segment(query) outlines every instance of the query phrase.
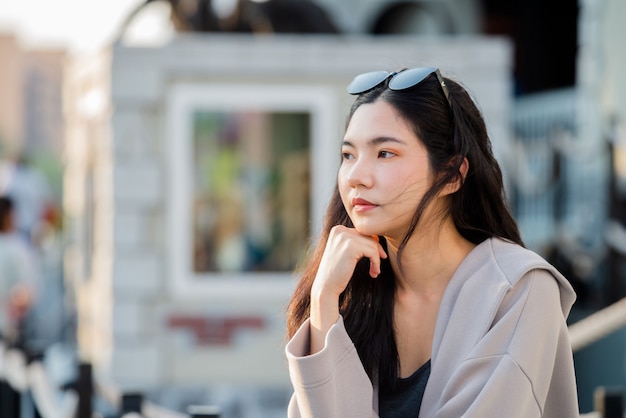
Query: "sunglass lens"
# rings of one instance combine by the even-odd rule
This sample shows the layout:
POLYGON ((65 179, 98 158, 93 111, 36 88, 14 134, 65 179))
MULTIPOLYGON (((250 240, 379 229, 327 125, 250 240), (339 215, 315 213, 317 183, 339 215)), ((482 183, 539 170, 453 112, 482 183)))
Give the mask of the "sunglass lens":
POLYGON ((389 88, 393 90, 403 90, 414 86, 418 84, 431 74, 436 71, 436 68, 428 67, 422 67, 420 68, 415 68, 406 70, 399 73, 392 78, 389 83, 389 88))
POLYGON ((390 74, 386 71, 377 71, 361 74, 356 76, 346 89, 349 94, 359 94, 371 89, 379 84, 385 80, 390 74))

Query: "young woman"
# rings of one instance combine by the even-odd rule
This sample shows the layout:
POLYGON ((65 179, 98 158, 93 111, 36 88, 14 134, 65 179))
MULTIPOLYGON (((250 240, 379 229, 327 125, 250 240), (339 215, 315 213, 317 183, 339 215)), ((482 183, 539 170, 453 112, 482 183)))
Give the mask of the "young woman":
POLYGON ((356 76, 347 91, 358 96, 350 112, 342 147, 337 186, 326 215, 324 230, 291 300, 288 313, 288 342, 286 350, 294 393, 288 411, 290 417, 394 417, 487 418, 578 417, 578 405, 572 354, 565 320, 576 297, 567 280, 539 256, 525 248, 505 200, 501 172, 492 152, 483 118, 470 96, 458 83, 443 77, 436 68, 415 68, 393 73, 381 71, 356 76))

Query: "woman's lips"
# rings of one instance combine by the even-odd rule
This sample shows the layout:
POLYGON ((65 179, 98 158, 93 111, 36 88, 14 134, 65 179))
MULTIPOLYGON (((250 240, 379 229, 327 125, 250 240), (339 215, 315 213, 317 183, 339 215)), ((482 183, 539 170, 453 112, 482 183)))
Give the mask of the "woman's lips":
POLYGON ((352 203, 353 209, 357 212, 365 212, 373 209, 379 206, 366 200, 361 198, 354 198, 352 199, 352 203))

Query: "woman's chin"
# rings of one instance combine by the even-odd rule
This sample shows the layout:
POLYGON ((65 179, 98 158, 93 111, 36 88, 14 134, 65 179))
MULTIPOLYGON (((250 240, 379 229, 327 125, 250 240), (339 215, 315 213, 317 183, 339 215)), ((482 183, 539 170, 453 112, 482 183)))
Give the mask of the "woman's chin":
POLYGON ((375 227, 371 225, 354 224, 354 228, 356 229, 356 231, 363 235, 370 236, 375 236, 384 235, 384 234, 380 227, 375 227))

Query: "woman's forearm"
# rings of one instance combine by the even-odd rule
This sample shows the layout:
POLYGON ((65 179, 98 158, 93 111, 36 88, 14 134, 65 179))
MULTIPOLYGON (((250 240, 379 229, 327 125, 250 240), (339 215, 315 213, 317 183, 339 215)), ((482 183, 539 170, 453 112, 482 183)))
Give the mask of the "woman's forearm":
POLYGON ((326 336, 330 328, 336 323, 339 318, 338 297, 327 295, 322 292, 313 291, 311 295, 310 328, 310 354, 315 354, 324 348, 326 336))

